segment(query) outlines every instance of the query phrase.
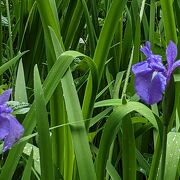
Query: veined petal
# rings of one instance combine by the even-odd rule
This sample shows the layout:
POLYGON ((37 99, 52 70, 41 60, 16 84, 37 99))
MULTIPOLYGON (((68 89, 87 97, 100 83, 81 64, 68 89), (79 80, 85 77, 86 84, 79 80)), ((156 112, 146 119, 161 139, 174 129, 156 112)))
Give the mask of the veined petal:
POLYGON ((166 50, 166 55, 168 66, 168 70, 171 69, 172 69, 173 64, 177 56, 177 48, 176 44, 171 41, 170 42, 167 47, 166 50))
POLYGON ((19 123, 15 117, 10 114, 6 113, 2 113, 1 116, 3 119, 9 122, 9 130, 8 134, 4 139, 4 143, 3 152, 7 151, 8 149, 12 147, 12 146, 16 141, 20 139, 23 134, 24 130, 23 126, 19 123))
POLYGON ((12 89, 9 89, 5 91, 0 95, 0 104, 2 104, 6 103, 9 99, 12 92, 12 89))
POLYGON ((147 62, 148 61, 143 61, 145 62, 140 62, 136 64, 135 63, 132 67, 132 71, 136 76, 136 74, 141 73, 145 71, 145 72, 149 70, 152 70, 147 66, 149 66, 147 62))
POLYGON ((164 92, 166 84, 166 77, 160 72, 151 71, 144 73, 140 73, 135 76, 135 87, 136 91, 139 96, 145 103, 150 104, 158 103, 162 98, 162 93, 164 92), (157 74, 154 74, 155 73, 157 74))
POLYGON ((6 121, 8 120, 2 117, 1 116, 0 114, 0 140, 2 140, 8 135, 9 131, 9 121, 6 121))

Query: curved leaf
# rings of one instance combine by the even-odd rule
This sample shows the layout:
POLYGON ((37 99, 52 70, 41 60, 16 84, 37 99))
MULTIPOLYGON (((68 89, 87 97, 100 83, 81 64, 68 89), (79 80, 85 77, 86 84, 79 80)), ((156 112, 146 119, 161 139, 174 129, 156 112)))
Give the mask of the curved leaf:
POLYGON ((102 179, 104 176, 104 170, 105 170, 111 144, 115 138, 121 127, 123 118, 130 113, 134 111, 138 112, 139 113, 150 121, 157 130, 159 130, 159 128, 156 119, 153 114, 151 110, 144 105, 138 102, 128 102, 127 104, 118 106, 112 113, 108 119, 105 125, 105 126, 101 139, 98 156, 97 157, 97 165, 96 170, 98 179, 102 179))

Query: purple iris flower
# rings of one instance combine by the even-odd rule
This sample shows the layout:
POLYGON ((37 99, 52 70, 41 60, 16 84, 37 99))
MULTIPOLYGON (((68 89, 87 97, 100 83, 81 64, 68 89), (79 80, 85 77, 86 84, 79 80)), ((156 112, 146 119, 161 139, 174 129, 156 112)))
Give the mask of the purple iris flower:
POLYGON ((157 103, 162 100, 162 96, 164 91, 173 71, 176 67, 180 66, 180 60, 175 62, 175 60, 177 56, 177 48, 175 44, 171 41, 170 42, 166 49, 166 55, 167 63, 168 65, 166 70, 165 66, 162 63, 162 57, 159 55, 154 55, 151 50, 150 46, 150 42, 146 42, 144 48, 143 46, 140 50, 146 55, 146 60, 142 62, 136 64, 132 66, 132 70, 135 76, 135 88, 137 93, 141 100, 148 104, 152 104, 157 103))
POLYGON ((20 138, 23 134, 24 130, 23 126, 19 123, 15 117, 11 114, 13 111, 9 106, 8 108, 7 102, 9 99, 12 92, 12 89, 9 89, 5 91, 4 92, 1 96, 0 94, 0 140, 4 140, 3 152, 7 151, 16 141, 20 139, 20 138))

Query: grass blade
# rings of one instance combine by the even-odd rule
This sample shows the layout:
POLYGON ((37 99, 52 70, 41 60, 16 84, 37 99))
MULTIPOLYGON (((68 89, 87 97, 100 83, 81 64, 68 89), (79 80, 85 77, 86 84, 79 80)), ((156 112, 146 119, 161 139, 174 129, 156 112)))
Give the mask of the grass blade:
POLYGON ((31 170, 33 162, 33 150, 31 150, 31 153, 29 157, 26 165, 24 170, 23 175, 21 179, 22 180, 30 180, 31 176, 31 170))
POLYGON ((135 180, 136 178, 136 163, 135 146, 135 141, 134 132, 131 120, 129 115, 128 115, 124 117, 122 121, 122 154, 123 172, 123 179, 128 180, 135 180))
POLYGON ((24 71, 23 67, 22 60, 20 60, 18 68, 17 76, 16 80, 15 93, 15 100, 21 102, 26 102, 26 103, 28 102, 27 98, 26 87, 25 82, 24 71))
POLYGON ((40 78, 37 66, 37 64, 34 69, 34 85, 35 103, 35 116, 37 123, 37 129, 39 140, 38 142, 39 146, 40 157, 41 175, 41 179, 44 180, 51 180, 55 179, 54 176, 53 167, 52 156, 52 152, 50 139, 49 128, 48 119, 48 115, 46 109, 46 104, 40 78))
POLYGON ((145 117, 153 124, 156 129, 160 130, 160 128, 158 128, 156 120, 151 110, 149 109, 145 106, 140 103, 134 102, 128 102, 127 104, 118 106, 113 112, 108 119, 105 126, 101 139, 98 156, 97 155, 96 168, 97 178, 99 179, 103 179, 104 177, 104 170, 105 170, 111 144, 119 131, 122 125, 123 119, 125 116, 134 111, 138 112, 145 117), (112 130, 113 128, 113 132, 112 130))
POLYGON ((164 27, 166 38, 166 43, 168 44, 170 40, 175 41, 173 42, 177 43, 177 39, 176 26, 174 17, 173 2, 174 1, 164 0, 160 0, 162 9, 163 17, 164 27))
MULTIPOLYGON (((95 180, 96 176, 94 167, 89 146, 87 134, 84 123, 82 121, 82 123, 71 125, 72 140, 73 140, 74 147, 77 163, 79 175, 81 180, 95 180)), ((68 121, 73 123, 80 120, 83 120, 82 112, 80 106, 77 94, 72 76, 70 70, 68 70, 62 80, 62 85, 64 97, 66 108, 68 119, 68 121)))
MULTIPOLYGON (((101 32, 98 43, 96 47, 96 48, 93 60, 96 63, 99 74, 98 83, 100 83, 102 76, 105 64, 111 44, 112 40, 114 36, 115 31, 123 11, 127 0, 121 0, 123 1, 115 0, 112 3, 111 7, 107 16, 105 20, 105 23, 101 32), (114 26, 113 30, 112 27, 111 22, 112 22, 114 26)), ((92 93, 92 80, 91 76, 88 80, 88 82, 86 88, 85 95, 83 103, 83 115, 85 119, 89 118, 91 116, 93 107, 95 100, 96 94, 94 95, 92 93), (90 103, 91 107, 89 105, 90 103)), ((87 123, 87 127, 89 126, 87 123)))
MULTIPOLYGON (((69 58, 65 56, 63 56, 59 58, 59 59, 54 65, 48 75, 45 81, 43 86, 44 88, 44 92, 45 100, 46 104, 47 104, 55 90, 60 81, 60 80, 69 67, 74 58, 71 57, 69 58)), ((24 142, 20 144, 15 148, 11 150, 2 169, 0 176, 0 179, 4 179, 11 180, 21 155, 23 151, 24 145, 25 147, 26 142, 24 142), (13 161, 13 165, 12 163, 13 161)), ((25 136, 31 134, 34 128, 36 123, 34 119, 35 113, 35 108, 33 104, 23 123, 24 129, 25 127, 25 132, 24 134, 25 136)))
POLYGON ((165 180, 174 179, 175 179, 177 170, 178 170, 178 166, 180 158, 180 133, 172 132, 171 131, 168 135, 167 140, 167 149, 166 156, 165 173, 165 180))
POLYGON ((0 75, 1 75, 8 69, 18 61, 24 54, 28 52, 29 51, 24 51, 24 52, 19 54, 15 57, 2 65, 0 68, 0 75))

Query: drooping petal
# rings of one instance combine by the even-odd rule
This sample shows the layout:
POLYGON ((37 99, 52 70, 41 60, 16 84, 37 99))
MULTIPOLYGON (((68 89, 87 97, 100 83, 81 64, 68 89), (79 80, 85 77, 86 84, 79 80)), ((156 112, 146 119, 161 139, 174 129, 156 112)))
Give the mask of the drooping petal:
POLYGON ((157 103, 162 100, 162 93, 164 92, 166 84, 166 77, 160 72, 155 72, 152 70, 150 71, 145 72, 147 73, 140 73, 135 76, 135 87, 136 91, 139 96, 144 102, 148 104, 152 104, 157 103))
POLYGON ((2 113, 1 116, 3 119, 9 122, 9 130, 8 134, 4 139, 4 143, 3 152, 7 151, 8 149, 12 147, 12 146, 16 141, 20 139, 23 134, 24 130, 23 126, 19 123, 15 117, 10 114, 6 113, 2 113))
POLYGON ((0 95, 0 105, 6 103, 9 99, 12 92, 12 89, 9 89, 5 91, 0 95))
POLYGON ((150 43, 148 40, 145 44, 145 46, 144 46, 140 49, 142 53, 143 52, 146 57, 148 57, 152 55, 152 52, 150 48, 150 43))
POLYGON ((9 131, 9 121, 6 120, 8 119, 4 119, 3 116, 2 118, 0 114, 0 140, 2 140, 8 135, 9 131))
POLYGON ((166 55, 168 66, 168 70, 171 70, 174 62, 177 56, 177 48, 176 44, 171 41, 170 42, 167 47, 166 50, 166 55))
POLYGON ((142 72, 150 70, 151 69, 147 66, 149 66, 147 62, 148 61, 143 61, 145 62, 140 62, 136 64, 135 63, 132 67, 132 71, 135 75, 142 72))

